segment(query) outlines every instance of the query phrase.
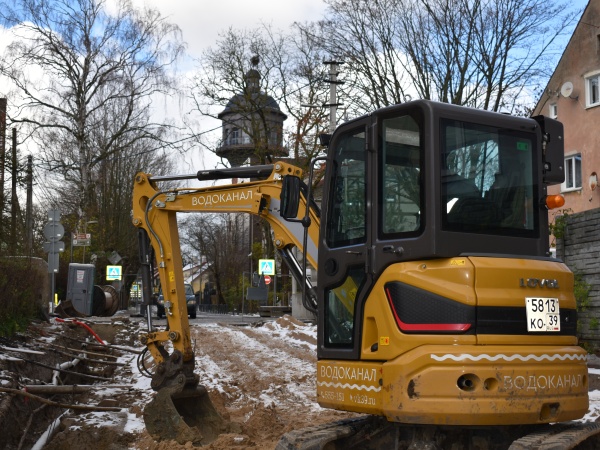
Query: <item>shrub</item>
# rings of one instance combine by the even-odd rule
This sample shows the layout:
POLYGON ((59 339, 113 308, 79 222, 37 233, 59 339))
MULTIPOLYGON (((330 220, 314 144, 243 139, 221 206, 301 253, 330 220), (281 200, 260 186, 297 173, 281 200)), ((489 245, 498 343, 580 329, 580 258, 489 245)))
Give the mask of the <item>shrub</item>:
POLYGON ((43 314, 44 304, 44 296, 48 294, 47 289, 47 281, 48 275, 41 260, 33 258, 0 258, 0 336, 10 336, 25 329, 33 319, 38 318, 43 314))

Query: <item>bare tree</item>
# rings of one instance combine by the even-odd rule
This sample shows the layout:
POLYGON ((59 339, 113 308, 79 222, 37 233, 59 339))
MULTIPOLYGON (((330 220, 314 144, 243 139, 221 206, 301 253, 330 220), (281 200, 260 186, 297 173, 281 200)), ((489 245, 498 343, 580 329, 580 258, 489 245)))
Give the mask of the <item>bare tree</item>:
POLYGON ((76 197, 80 214, 88 218, 97 215, 96 182, 101 181, 94 175, 107 160, 123 157, 137 148, 135 144, 143 142, 147 149, 167 146, 165 139, 166 121, 153 121, 151 106, 157 95, 173 92, 174 81, 168 72, 183 50, 178 27, 168 23, 153 9, 136 10, 130 0, 111 1, 109 13, 106 0, 17 0, 1 5, 2 17, 13 33, 14 39, 0 59, 0 74, 8 78, 14 87, 11 120, 25 129, 40 149, 45 168, 61 175, 60 185, 69 189, 71 198, 76 197))
POLYGON ((410 91, 408 76, 400 70, 402 55, 398 48, 398 36, 403 34, 398 17, 402 10, 402 0, 324 0, 328 5, 328 11, 326 16, 311 33, 314 39, 330 57, 344 61, 344 85, 342 91, 345 95, 342 100, 346 103, 346 112, 351 115, 361 114, 389 105, 403 102, 410 91))
POLYGON ((288 37, 288 45, 283 48, 276 48, 279 74, 282 82, 281 102, 292 119, 288 127, 288 137, 287 141, 299 167, 306 169, 310 160, 320 155, 324 150, 320 144, 319 135, 328 132, 329 124, 328 108, 329 92, 327 67, 322 63, 328 59, 320 46, 315 44, 312 37, 314 25, 304 25, 296 24, 288 37), (283 58, 283 54, 287 56, 287 60, 283 58))
POLYGON ((209 262, 208 271, 216 286, 217 296, 219 304, 225 304, 238 307, 237 303, 242 297, 240 281, 244 270, 247 266, 249 243, 249 235, 246 231, 246 214, 199 214, 197 215, 190 215, 182 222, 182 233, 185 237, 184 241, 197 253, 204 255, 209 262))
POLYGON ((527 102, 528 93, 533 103, 533 88, 548 75, 548 60, 555 56, 558 48, 557 37, 566 33, 579 15, 568 3, 541 0, 325 0, 329 7, 327 17, 319 23, 320 31, 314 36, 329 53, 347 61, 345 73, 346 84, 344 101, 353 102, 357 114, 417 97, 494 110, 512 109, 520 102, 527 102))

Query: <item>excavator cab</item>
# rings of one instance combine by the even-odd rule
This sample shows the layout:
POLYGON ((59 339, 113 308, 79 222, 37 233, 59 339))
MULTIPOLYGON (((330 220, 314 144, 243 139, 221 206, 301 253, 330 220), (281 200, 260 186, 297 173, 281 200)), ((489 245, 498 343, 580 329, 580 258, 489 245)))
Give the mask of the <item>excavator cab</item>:
POLYGON ((547 423, 581 418, 588 409, 586 354, 577 344, 577 316, 572 273, 549 253, 547 186, 562 182, 562 127, 557 121, 523 118, 426 101, 418 101, 387 108, 340 126, 331 138, 323 197, 317 286, 318 312, 318 400, 321 406, 384 416, 391 422, 473 426, 547 423))

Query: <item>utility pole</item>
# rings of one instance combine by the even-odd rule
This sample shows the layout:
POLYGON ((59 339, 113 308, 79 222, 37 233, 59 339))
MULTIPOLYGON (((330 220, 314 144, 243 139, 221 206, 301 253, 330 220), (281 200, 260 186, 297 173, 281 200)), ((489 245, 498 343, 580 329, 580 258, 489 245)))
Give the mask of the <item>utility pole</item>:
POLYGON ((18 164, 17 159, 17 132, 16 128, 12 128, 12 178, 11 183, 12 187, 11 198, 11 219, 10 242, 10 247, 12 256, 16 256, 16 251, 17 237, 16 235, 17 225, 18 203, 17 190, 18 164))
POLYGON ((32 155, 29 155, 27 159, 27 185, 26 208, 26 256, 31 257, 32 253, 33 241, 33 222, 32 199, 32 155))
POLYGON ((322 106, 329 106, 330 110, 330 114, 329 127, 330 134, 333 134, 337 125, 337 107, 344 105, 337 102, 337 85, 343 84, 343 81, 338 81, 337 77, 339 74, 338 69, 338 65, 343 64, 343 62, 333 60, 329 61, 324 61, 324 64, 329 65, 329 79, 324 81, 330 83, 330 92, 329 103, 322 106))
POLYGON ((7 100, 6 98, 0 98, 0 247, 4 240, 4 234, 3 217, 5 202, 4 184, 5 178, 6 147, 6 122, 7 100))

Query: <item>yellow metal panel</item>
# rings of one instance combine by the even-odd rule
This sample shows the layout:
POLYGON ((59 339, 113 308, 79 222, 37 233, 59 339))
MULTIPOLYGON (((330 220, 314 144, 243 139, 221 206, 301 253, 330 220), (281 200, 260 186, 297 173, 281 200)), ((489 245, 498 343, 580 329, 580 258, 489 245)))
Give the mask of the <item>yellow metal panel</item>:
POLYGON ((508 258, 470 257, 471 261, 476 268, 476 282, 475 287, 479 306, 505 306, 524 307, 525 297, 535 295, 559 298, 560 309, 567 308, 575 309, 576 305, 573 293, 573 275, 564 264, 552 261, 508 258))
MULTIPOLYGON (((474 288, 474 269, 471 263, 466 258, 451 258, 432 261, 417 261, 395 264, 387 268, 378 279, 365 304, 361 347, 362 359, 369 360, 391 360, 417 346, 425 344, 423 335, 409 335, 401 333, 396 323, 384 290, 385 283, 399 281, 460 302, 474 305, 476 300, 474 288), (379 345, 381 338, 385 338, 389 341, 389 345, 379 345), (375 352, 373 344, 378 344, 375 352)), ((463 345, 476 343, 476 335, 448 335, 427 335, 427 343, 463 345)))
POLYGON ((374 414, 381 414, 382 406, 382 364, 374 363, 350 361, 340 361, 322 360, 317 363, 317 398, 320 405, 324 407, 374 414))
POLYGON ((579 347, 544 346, 540 347, 492 346, 423 346, 383 365, 383 413, 393 422, 475 425, 542 423, 579 419, 588 411, 587 354, 579 347))

